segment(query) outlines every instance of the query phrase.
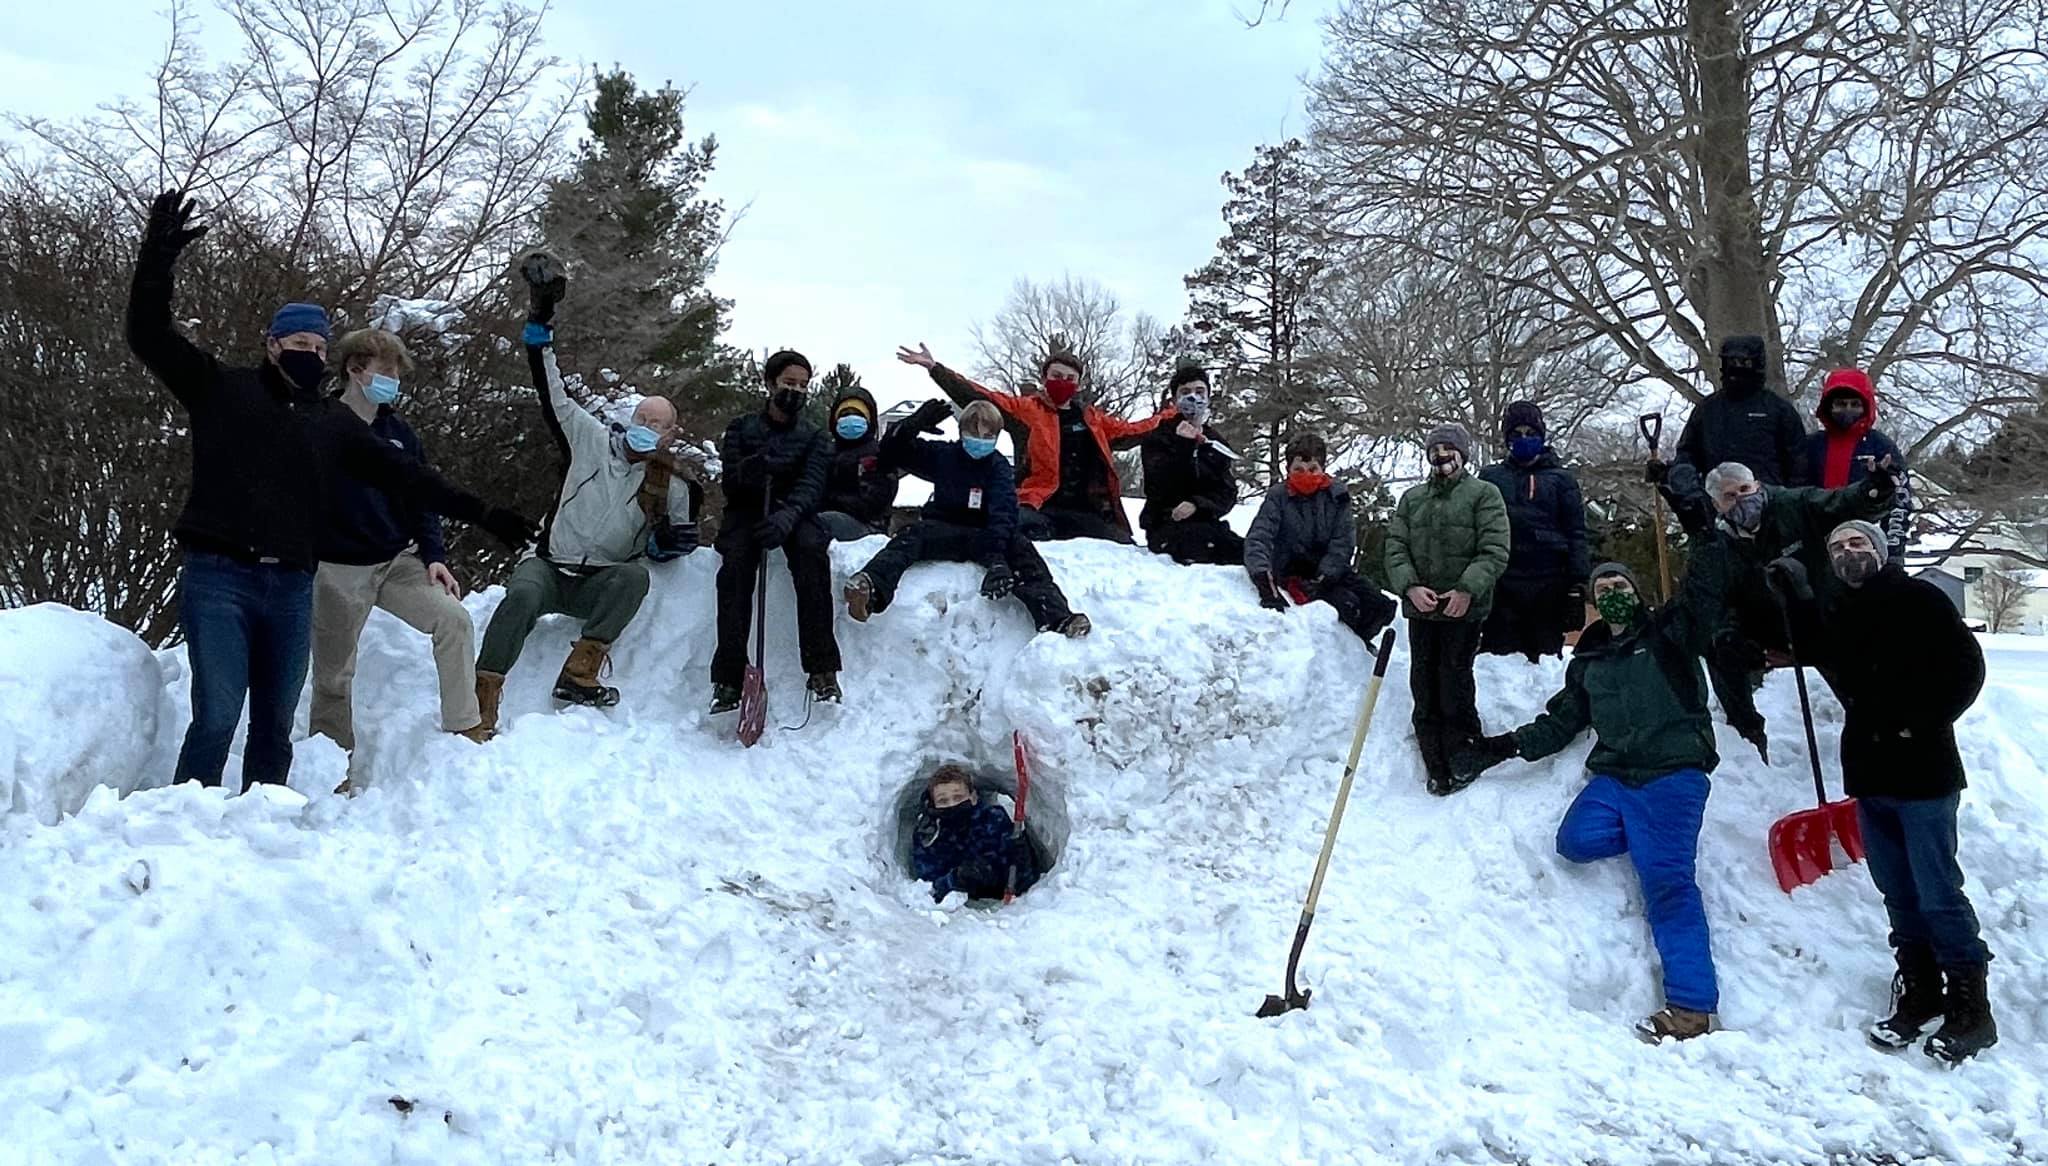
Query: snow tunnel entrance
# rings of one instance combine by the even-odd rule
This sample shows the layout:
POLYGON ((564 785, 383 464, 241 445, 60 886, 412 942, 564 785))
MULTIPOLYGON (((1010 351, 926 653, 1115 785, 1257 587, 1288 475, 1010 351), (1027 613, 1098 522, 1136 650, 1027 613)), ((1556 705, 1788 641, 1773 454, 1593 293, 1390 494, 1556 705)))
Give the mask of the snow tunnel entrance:
MULTIPOLYGON (((984 803, 999 801, 1007 810, 1014 805, 1017 781, 1006 754, 1003 765, 990 765, 952 756, 928 757, 897 790, 887 812, 882 848, 886 861, 905 877, 914 877, 911 859, 916 825, 930 777, 941 765, 955 764, 972 774, 978 799, 984 803)), ((1064 779, 1040 765, 1033 766, 1026 808, 1025 834, 1041 872, 1041 883, 1062 861, 1071 830, 1064 779)))

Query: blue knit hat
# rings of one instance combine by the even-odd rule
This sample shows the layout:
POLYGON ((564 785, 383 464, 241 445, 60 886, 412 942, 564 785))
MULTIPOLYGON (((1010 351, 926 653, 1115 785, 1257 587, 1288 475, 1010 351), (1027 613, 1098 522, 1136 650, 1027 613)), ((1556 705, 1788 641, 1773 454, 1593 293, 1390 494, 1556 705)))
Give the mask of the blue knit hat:
POLYGON ((270 324, 266 334, 268 338, 274 339, 297 333, 315 333, 325 340, 332 339, 328 314, 324 308, 315 304, 299 302, 286 303, 277 311, 270 324))

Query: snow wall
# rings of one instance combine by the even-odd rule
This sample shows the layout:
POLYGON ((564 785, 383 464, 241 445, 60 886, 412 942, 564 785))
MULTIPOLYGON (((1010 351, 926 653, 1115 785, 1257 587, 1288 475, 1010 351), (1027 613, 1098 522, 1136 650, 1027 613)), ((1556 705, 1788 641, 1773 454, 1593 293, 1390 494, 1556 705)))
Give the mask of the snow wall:
MULTIPOLYGON (((1543 765, 1509 764, 1450 800, 1426 795, 1408 728, 1404 649, 1397 653, 1303 966, 1315 1006, 1275 1023, 1250 1014, 1279 981, 1370 661, 1325 607, 1266 613, 1238 570, 1176 567, 1132 548, 1060 543, 1046 557, 1097 632, 1082 642, 1034 634, 1017 604, 982 600, 968 566, 916 568, 892 609, 863 626, 839 620, 847 704, 803 718, 788 575, 771 575, 768 737, 749 751, 707 719, 713 554, 657 567, 649 602, 615 652, 618 709, 553 711, 547 693, 575 628, 545 620, 508 682, 504 737, 481 749, 437 732, 428 644, 380 612, 370 619, 357 682, 360 798, 328 795, 346 762, 326 741, 303 744, 290 793, 158 789, 46 800, 0 820, 0 1159, 38 1162, 805 1163, 1823 1163, 2048 1161, 2048 952, 2030 917, 2047 898, 2048 655, 1992 641, 1992 681, 1961 729, 1972 785, 1963 805, 1963 857, 1992 948, 2002 1044, 1983 1061, 1949 1074, 1866 1048, 1860 1033, 1890 978, 1881 906, 1860 867, 1784 896, 1763 852, 1767 824, 1811 797, 1790 677, 1766 686, 1775 766, 1725 729, 1699 864, 1722 982, 1724 1032, 1678 1047, 1641 1046, 1627 1025, 1659 1003, 1653 950, 1626 862, 1572 868, 1551 851, 1556 820, 1583 783, 1584 744, 1543 765), (900 795, 939 759, 1006 775, 1013 728, 1028 737, 1048 823, 1061 813, 1059 866, 1008 910, 946 910, 899 869, 900 795)), ((0 730, 17 788, 73 789, 80 775, 132 789, 167 780, 186 711, 181 653, 149 657, 87 616, 0 612, 0 730), (38 751, 58 720, 66 747, 38 751)), ((1559 682, 1562 664, 1483 659, 1478 683, 1490 732, 1527 720, 1559 682)), ((1839 712, 1821 691, 1817 714, 1832 781, 1839 712)), ((882 544, 836 547, 841 581, 882 544)), ((471 597, 480 627, 498 596, 471 597)))

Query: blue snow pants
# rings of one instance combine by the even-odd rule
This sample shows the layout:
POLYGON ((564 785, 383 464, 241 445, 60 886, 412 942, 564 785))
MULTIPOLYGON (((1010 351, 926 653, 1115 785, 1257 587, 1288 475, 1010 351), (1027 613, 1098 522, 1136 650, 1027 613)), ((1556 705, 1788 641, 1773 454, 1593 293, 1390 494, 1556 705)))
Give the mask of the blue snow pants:
POLYGON ((1558 829, 1556 847, 1561 857, 1578 864, 1628 855, 1634 864, 1644 898, 1653 940, 1662 964, 1666 1003, 1708 1014, 1717 1010, 1718 993, 1705 910, 1695 875, 1697 844, 1709 788, 1708 775, 1697 769, 1676 770, 1637 789, 1608 776, 1595 776, 1568 809, 1558 829))

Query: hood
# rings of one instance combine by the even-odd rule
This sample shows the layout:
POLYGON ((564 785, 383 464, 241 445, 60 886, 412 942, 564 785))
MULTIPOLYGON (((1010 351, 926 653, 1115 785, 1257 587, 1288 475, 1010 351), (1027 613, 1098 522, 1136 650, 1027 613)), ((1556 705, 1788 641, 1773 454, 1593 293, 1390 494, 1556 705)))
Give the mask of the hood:
POLYGON ((1547 430, 1540 407, 1532 401, 1516 401, 1507 405, 1502 413, 1501 432, 1503 444, 1512 440, 1512 432, 1516 427, 1525 425, 1532 429, 1537 436, 1547 439, 1547 430))
MULTIPOLYGON (((841 389, 833 396, 828 413, 828 430, 832 428, 831 423, 836 422, 842 411, 842 406, 849 402, 857 402, 864 407, 869 423, 869 433, 859 440, 863 443, 880 437, 880 412, 871 393, 863 387, 855 385, 841 389)), ((834 432, 834 440, 841 440, 834 432)))
POLYGON ((1872 382, 1863 370, 1852 368, 1831 370, 1825 377, 1819 401, 1814 414, 1825 432, 1836 432, 1828 423, 1829 402, 1832 397, 1846 393, 1852 393, 1864 402, 1866 412, 1859 424, 1848 431, 1858 436, 1874 427, 1877 417, 1878 403, 1872 382))

